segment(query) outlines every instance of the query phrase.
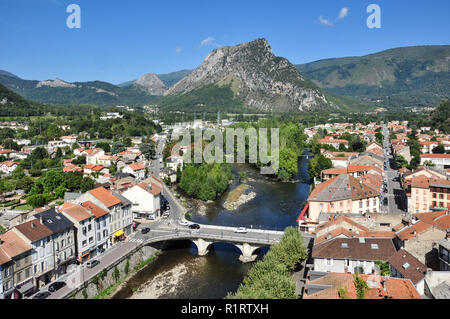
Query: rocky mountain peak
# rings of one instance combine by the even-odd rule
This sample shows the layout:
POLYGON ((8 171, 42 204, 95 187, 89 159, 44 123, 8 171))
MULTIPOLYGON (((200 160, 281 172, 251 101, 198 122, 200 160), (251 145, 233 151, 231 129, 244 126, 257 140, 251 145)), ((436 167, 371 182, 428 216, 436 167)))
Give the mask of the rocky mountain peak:
POLYGON ((328 105, 328 102, 318 87, 303 78, 299 71, 286 59, 274 55, 270 46, 266 39, 261 38, 234 46, 228 46, 215 49, 208 55, 200 66, 165 92, 164 95, 175 94, 183 94, 206 85, 213 84, 220 86, 229 85, 236 96, 243 100, 245 105, 264 110, 297 110, 316 109, 328 105))
POLYGON ((144 75, 138 79, 134 82, 134 86, 142 89, 148 92, 149 94, 154 95, 163 95, 168 88, 167 87, 158 77, 157 75, 152 73, 149 73, 144 75))

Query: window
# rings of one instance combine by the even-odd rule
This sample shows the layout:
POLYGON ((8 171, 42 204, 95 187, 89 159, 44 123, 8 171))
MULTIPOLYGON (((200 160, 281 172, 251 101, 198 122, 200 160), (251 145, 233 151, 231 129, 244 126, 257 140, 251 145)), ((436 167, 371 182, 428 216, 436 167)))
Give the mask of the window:
POLYGON ((362 208, 363 206, 363 204, 361 200, 359 203, 359 208, 362 208))
POLYGON ((92 230, 92 226, 90 223, 88 226, 88 231, 91 231, 92 230))
POLYGON ((101 233, 97 233, 97 241, 100 241, 101 239, 101 233))
POLYGON ((327 266, 331 266, 333 263, 333 259, 326 258, 326 264, 327 266))
POLYGON ((89 239, 89 243, 92 243, 94 241, 94 237, 90 237, 89 239))
POLYGON ((82 243, 82 247, 85 247, 87 245, 87 241, 85 239, 82 243))

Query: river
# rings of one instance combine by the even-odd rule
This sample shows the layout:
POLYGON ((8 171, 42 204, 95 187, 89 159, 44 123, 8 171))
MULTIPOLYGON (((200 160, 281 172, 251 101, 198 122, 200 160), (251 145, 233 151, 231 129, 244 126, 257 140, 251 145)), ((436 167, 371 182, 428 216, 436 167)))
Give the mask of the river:
MULTIPOLYGON (((231 244, 221 243, 214 244, 214 248, 204 257, 197 257, 195 245, 188 241, 178 241, 173 243, 152 263, 131 279, 115 294, 114 298, 149 299, 164 298, 209 299, 224 298, 228 292, 235 292, 251 267, 251 263, 243 264, 238 260, 240 251, 231 244)), ((192 221, 205 224, 215 224, 231 226, 259 227, 273 229, 283 229, 288 226, 294 226, 301 209, 309 194, 309 180, 307 170, 308 159, 301 157, 298 163, 299 171, 295 179, 296 183, 281 183, 260 175, 258 170, 242 164, 233 165, 232 170, 237 179, 240 172, 245 172, 248 178, 246 182, 257 195, 253 200, 239 207, 234 211, 228 211, 222 207, 226 194, 219 200, 204 207, 201 213, 192 213, 191 217, 192 221)), ((261 248, 258 258, 262 258, 268 248, 261 248)), ((239 184, 236 180, 230 187, 229 191, 239 184)), ((199 208, 194 206, 193 212, 198 212, 199 208)))

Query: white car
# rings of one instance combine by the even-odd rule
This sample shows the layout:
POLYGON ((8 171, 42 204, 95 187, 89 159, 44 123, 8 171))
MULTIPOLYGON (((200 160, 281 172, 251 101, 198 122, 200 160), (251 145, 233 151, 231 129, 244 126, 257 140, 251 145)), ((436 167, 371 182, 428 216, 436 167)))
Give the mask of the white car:
POLYGON ((185 220, 179 219, 178 222, 180 225, 185 226, 189 225, 189 222, 185 220))
POLYGON ((236 233, 247 233, 247 229, 244 227, 240 227, 236 229, 233 231, 236 233))

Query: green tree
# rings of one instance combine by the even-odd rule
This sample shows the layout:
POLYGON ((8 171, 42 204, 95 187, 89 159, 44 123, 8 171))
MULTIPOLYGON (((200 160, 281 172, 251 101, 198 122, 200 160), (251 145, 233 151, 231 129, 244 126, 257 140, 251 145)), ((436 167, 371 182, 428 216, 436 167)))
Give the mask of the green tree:
POLYGON ((149 143, 142 143, 139 145, 139 149, 140 151, 145 157, 148 160, 154 159, 156 155, 156 149, 155 144, 151 139, 149 143))

